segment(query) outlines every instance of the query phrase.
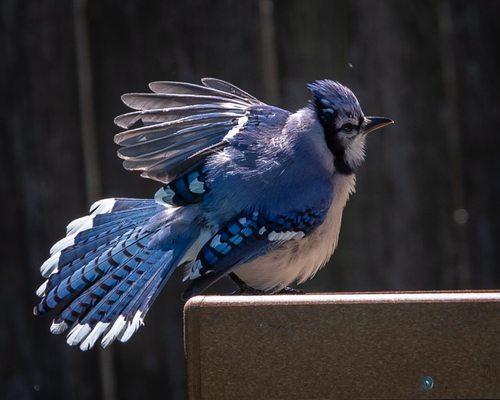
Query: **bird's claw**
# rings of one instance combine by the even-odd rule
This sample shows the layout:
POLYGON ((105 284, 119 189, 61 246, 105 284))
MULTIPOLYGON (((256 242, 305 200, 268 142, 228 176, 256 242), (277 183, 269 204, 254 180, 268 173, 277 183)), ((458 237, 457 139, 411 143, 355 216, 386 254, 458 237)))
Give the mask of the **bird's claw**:
POLYGON ((278 294, 287 294, 296 295, 305 294, 306 292, 302 290, 293 288, 291 287, 286 287, 282 289, 279 291, 275 293, 278 294))
POLYGON ((245 287, 241 287, 237 290, 232 293, 232 295, 263 295, 267 294, 267 293, 261 290, 255 289, 249 286, 245 287))

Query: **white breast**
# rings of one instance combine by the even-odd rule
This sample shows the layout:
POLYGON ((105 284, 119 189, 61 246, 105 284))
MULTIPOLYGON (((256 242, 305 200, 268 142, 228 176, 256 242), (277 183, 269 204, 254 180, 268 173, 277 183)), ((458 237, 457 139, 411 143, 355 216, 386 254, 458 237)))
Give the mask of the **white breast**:
POLYGON ((240 278, 253 288, 268 291, 277 291, 289 285, 295 281, 301 283, 312 277, 329 259, 334 251, 337 244, 343 210, 350 194, 354 191, 355 181, 354 175, 348 175, 334 174, 334 193, 333 200, 324 222, 309 235, 301 239, 288 241, 277 249, 267 254, 237 268, 235 272, 240 278))

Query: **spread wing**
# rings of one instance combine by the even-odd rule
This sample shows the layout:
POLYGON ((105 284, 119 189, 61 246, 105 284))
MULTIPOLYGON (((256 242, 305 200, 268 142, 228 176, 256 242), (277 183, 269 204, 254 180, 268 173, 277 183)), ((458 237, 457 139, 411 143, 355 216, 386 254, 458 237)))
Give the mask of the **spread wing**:
POLYGON ((149 85, 152 93, 134 93, 122 95, 122 99, 125 104, 136 111, 121 115, 115 118, 115 123, 126 130, 115 135, 115 142, 121 146, 117 155, 124 160, 123 165, 125 169, 141 171, 141 176, 165 183, 171 182, 202 164, 205 158, 228 145, 228 140, 236 135, 246 124, 250 115, 264 112, 267 108, 289 115, 287 111, 266 105, 251 95, 231 84, 214 78, 204 78, 201 85, 170 81, 154 82, 149 85))

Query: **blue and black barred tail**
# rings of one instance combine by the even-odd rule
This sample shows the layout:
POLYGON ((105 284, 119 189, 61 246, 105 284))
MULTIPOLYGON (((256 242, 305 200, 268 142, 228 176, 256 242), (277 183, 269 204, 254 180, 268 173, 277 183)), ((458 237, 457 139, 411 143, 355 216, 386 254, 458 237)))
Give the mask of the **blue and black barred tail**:
POLYGON ((47 279, 36 292, 42 298, 34 310, 35 314, 40 315, 54 309, 60 310, 51 327, 51 333, 59 334, 70 328, 66 341, 71 345, 80 345, 81 350, 88 350, 102 336, 101 345, 106 346, 116 340, 127 341, 143 322, 144 317, 155 298, 197 235, 185 222, 186 218, 178 218, 178 209, 149 199, 105 199, 94 204, 90 210, 90 215, 75 220, 67 226, 67 235, 50 249, 51 257, 41 266, 41 275, 47 279))

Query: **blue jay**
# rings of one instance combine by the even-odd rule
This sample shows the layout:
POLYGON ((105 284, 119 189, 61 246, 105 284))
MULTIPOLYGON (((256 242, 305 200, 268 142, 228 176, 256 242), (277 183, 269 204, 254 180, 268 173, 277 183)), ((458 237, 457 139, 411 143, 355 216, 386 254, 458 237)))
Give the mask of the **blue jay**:
POLYGON ((185 292, 186 298, 200 293, 222 277, 229 276, 243 289, 274 293, 285 291, 292 282, 301 283, 310 278, 327 262, 336 247, 343 209, 355 186, 355 171, 364 160, 366 134, 394 122, 387 118, 365 116, 355 95, 346 87, 335 81, 320 80, 308 85, 312 97, 307 106, 293 113, 264 103, 234 85, 218 79, 204 78, 201 85, 168 81, 154 82, 149 85, 152 93, 133 93, 122 96, 123 102, 134 111, 118 116, 114 122, 125 130, 115 136, 125 170, 141 171, 141 176, 161 182, 163 186, 152 199, 111 198, 98 201, 91 206, 89 214, 69 223, 65 237, 52 246, 49 257, 41 267, 41 274, 46 280, 37 291, 40 301, 34 310, 38 316, 54 309, 59 310, 50 329, 56 335, 68 330, 67 343, 88 350, 99 340, 104 348, 115 340, 126 342, 140 326, 151 305, 176 268, 183 267, 189 285, 185 292))

